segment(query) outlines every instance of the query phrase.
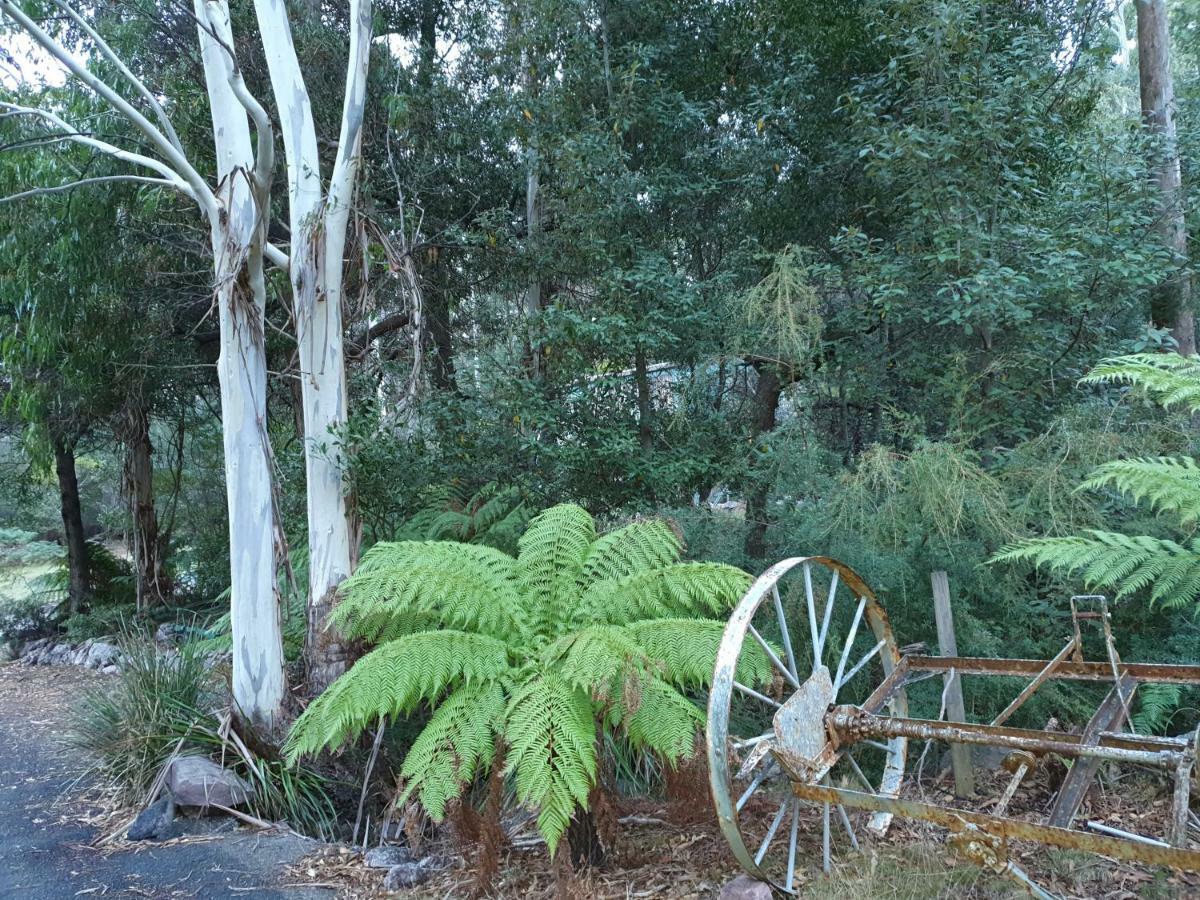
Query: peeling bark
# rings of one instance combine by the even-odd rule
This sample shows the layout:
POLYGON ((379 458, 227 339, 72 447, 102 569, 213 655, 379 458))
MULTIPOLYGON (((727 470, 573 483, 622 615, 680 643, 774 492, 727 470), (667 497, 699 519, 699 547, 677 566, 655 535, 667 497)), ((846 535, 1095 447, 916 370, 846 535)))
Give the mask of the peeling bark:
POLYGON ((68 600, 70 614, 76 614, 90 600, 91 592, 86 538, 83 524, 75 458, 75 443, 54 432, 52 439, 56 473, 60 495, 60 506, 63 523, 68 566, 68 600))

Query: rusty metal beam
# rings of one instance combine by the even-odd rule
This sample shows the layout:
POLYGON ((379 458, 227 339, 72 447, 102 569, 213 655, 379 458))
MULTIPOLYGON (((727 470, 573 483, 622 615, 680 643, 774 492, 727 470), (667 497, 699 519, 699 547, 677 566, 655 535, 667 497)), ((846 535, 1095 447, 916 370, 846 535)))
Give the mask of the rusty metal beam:
POLYGON ((903 656, 889 675, 881 682, 864 702, 861 707, 871 713, 878 713, 904 686, 909 674, 908 656, 903 656))
POLYGON ((1093 853, 1114 859, 1162 865, 1190 871, 1200 871, 1200 851, 1141 843, 1108 836, 1032 823, 1016 819, 1000 818, 980 813, 832 787, 795 783, 792 788, 796 796, 813 803, 827 803, 926 820, 955 832, 965 831, 970 825, 1004 840, 1029 840, 1056 847, 1093 853))
POLYGON ((1025 703, 1052 674, 1057 668, 1078 645, 1076 637, 1072 637, 1058 654, 1051 660, 1047 664, 1020 693, 992 722, 992 726, 998 726, 1002 724, 1025 703))
MULTIPOLYGON (((1051 826, 1069 828, 1102 761, 1093 757, 1077 761, 1071 768, 1055 798, 1048 822, 1051 826)), ((1135 689, 1137 682, 1131 675, 1125 675, 1111 690, 1087 724, 1081 738, 1081 746, 1098 746, 1102 733, 1121 726, 1126 719, 1127 707, 1123 699, 1135 689)))
MULTIPOLYGON (((1002 659, 971 657, 935 657, 923 656, 908 656, 910 670, 942 673, 954 668, 959 675, 1030 677, 1036 676, 1049 664, 1051 660, 1002 659)), ((1200 666, 1145 663, 1122 663, 1120 668, 1143 683, 1200 685, 1200 666)), ((1095 681, 1112 683, 1113 677, 1110 662, 1088 662, 1066 661, 1057 666, 1049 679, 1095 681)))
POLYGON ((1164 749, 1158 746, 1148 749, 1139 748, 1137 735, 1124 740, 1101 737, 1096 745, 1087 745, 1076 735, 967 723, 946 723, 941 721, 872 715, 854 706, 837 706, 826 715, 826 722, 844 744, 869 739, 903 737, 916 740, 933 740, 1002 747, 1017 750, 1026 750, 1037 754, 1054 753, 1071 758, 1090 757, 1117 762, 1132 763, 1174 770, 1188 755, 1188 751, 1164 749))

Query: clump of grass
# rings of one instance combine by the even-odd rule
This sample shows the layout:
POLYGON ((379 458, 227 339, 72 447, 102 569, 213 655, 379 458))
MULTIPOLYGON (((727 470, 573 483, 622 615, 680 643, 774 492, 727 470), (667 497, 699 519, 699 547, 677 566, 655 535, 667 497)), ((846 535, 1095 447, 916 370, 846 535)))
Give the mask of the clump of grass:
POLYGON ((228 728, 227 697, 223 686, 209 668, 206 654, 194 645, 185 644, 176 651, 164 652, 150 642, 127 633, 119 639, 122 655, 122 674, 85 692, 73 712, 69 744, 88 753, 93 763, 92 774, 113 787, 120 801, 133 808, 145 804, 163 768, 175 754, 200 753, 218 760, 253 786, 255 792, 245 808, 251 815, 270 821, 285 821, 297 831, 324 838, 333 838, 338 821, 326 778, 308 767, 289 767, 280 759, 270 759, 254 753, 228 728))

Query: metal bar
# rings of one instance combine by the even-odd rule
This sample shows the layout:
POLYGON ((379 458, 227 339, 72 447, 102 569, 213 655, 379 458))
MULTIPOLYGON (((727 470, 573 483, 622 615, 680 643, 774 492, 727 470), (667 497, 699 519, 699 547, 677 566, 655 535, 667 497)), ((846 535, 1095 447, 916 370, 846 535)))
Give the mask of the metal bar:
POLYGON ((854 641, 868 600, 865 596, 861 596, 852 623, 847 640, 845 644, 833 682, 836 685, 840 683, 854 641))
POLYGON ((983 831, 1001 838, 1033 841, 1060 848, 1081 850, 1115 859, 1163 865, 1191 871, 1200 870, 1200 851, 1149 845, 1107 836, 1037 824, 1017 819, 1000 818, 964 809, 955 809, 844 789, 793 782, 793 791, 798 798, 814 803, 832 802, 855 808, 926 820, 954 831, 963 831, 967 825, 973 825, 983 831))
POLYGON ((799 823, 799 802, 796 798, 792 800, 792 817, 790 829, 788 863, 786 881, 786 888, 790 892, 794 882, 798 827, 799 823))
POLYGON ((1067 656, 1071 654, 1076 646, 1076 640, 1073 636, 1058 654, 1051 660, 1047 664, 1008 706, 992 721, 991 725, 998 726, 1002 724, 1026 702, 1051 675, 1058 666, 1065 661, 1067 656))
MULTIPOLYGON (((953 668, 961 675, 1028 677, 1035 676, 1048 664, 1048 660, 981 658, 977 657, 936 657, 916 655, 908 657, 911 671, 945 672, 953 668)), ((1147 663, 1122 663, 1123 670, 1143 683, 1200 685, 1200 666, 1147 663)), ((1053 680, 1080 680, 1112 683, 1112 672, 1108 662, 1082 662, 1068 661, 1059 665, 1049 678, 1053 680)))
POLYGON ((819 639, 816 619, 815 602, 812 584, 811 565, 806 562, 803 567, 803 574, 806 598, 806 606, 810 629, 810 636, 813 653, 813 671, 822 666, 822 661, 818 655, 819 639))
POLYGON ((945 723, 941 721, 869 715, 852 706, 838 706, 826 715, 826 723, 837 732, 843 742, 851 743, 874 737, 904 737, 916 740, 937 740, 947 742, 1005 747, 1016 750, 1027 750, 1038 754, 1055 753, 1073 758, 1084 757, 1174 769, 1185 756, 1177 751, 1163 750, 1148 751, 1103 745, 1085 745, 1078 736, 965 723, 945 723))
POLYGON ((781 634, 790 667, 790 673, 796 684, 798 681, 798 670, 794 654, 794 649, 790 639, 790 635, 782 602, 776 585, 772 588, 773 602, 778 620, 780 624, 781 634))
MULTIPOLYGON (((1069 828, 1085 796, 1099 769, 1100 760, 1095 757, 1076 762, 1067 774, 1055 799, 1048 821, 1051 826, 1069 828)), ((1099 745, 1100 732, 1121 726, 1125 718, 1127 708, 1123 702, 1124 693, 1131 691, 1136 682, 1131 676, 1125 676, 1114 686, 1088 722, 1080 741, 1081 748, 1099 745)))
POLYGON ((771 661, 780 671, 784 677, 794 688, 799 689, 800 685, 796 677, 772 649, 759 633, 752 625, 747 625, 748 631, 771 661))
POLYGON ((1165 842, 1112 827, 1096 821, 1090 820, 1086 822, 1086 826, 1094 830, 1110 835, 1145 844, 1152 846, 1163 847, 1170 847, 1171 845, 1165 842))
POLYGON ((766 835, 754 857, 754 861, 756 865, 761 864, 762 860, 765 856, 771 842, 790 804, 786 798, 781 805, 770 826, 766 835))
POLYGON ((905 681, 909 672, 907 656, 901 658, 899 662, 888 676, 871 694, 862 705, 863 710, 873 713, 878 713, 905 685, 905 681))
POLYGON ((881 640, 857 662, 853 668, 834 684, 834 692, 835 696, 842 686, 849 682, 871 659, 875 657, 886 644, 886 640, 881 640))
POLYGON ((834 569, 829 589, 827 593, 826 604, 823 619, 819 636, 818 658, 822 658, 825 644, 827 638, 840 575, 838 570, 834 569))
POLYGON ((734 688, 749 696, 764 702, 776 708, 781 708, 782 704, 734 680, 733 684, 734 688))

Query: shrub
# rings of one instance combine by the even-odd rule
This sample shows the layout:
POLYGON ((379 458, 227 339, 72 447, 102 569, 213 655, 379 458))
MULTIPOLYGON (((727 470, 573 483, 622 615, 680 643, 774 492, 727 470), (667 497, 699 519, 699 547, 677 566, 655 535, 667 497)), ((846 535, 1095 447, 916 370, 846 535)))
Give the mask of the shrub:
MULTIPOLYGON (((586 809, 598 773, 598 735, 603 733, 672 761, 691 754, 702 711, 686 692, 707 685, 725 622, 702 617, 725 612, 749 585, 749 575, 728 565, 679 562, 683 546, 663 521, 639 521, 598 537, 592 517, 579 506, 563 504, 537 515, 521 539, 517 558, 489 547, 436 541, 381 543, 370 550, 345 586, 333 619, 347 636, 379 644, 311 704, 295 723, 287 748, 290 759, 339 745, 386 717, 408 714, 427 702, 434 710, 404 761, 402 802, 414 795, 436 821, 444 816, 448 804, 503 761, 503 772, 513 777, 519 801, 538 810, 538 826, 552 854, 575 812, 586 809)), ((757 683, 766 676, 765 655, 742 676, 757 683)))
POLYGON ((122 670, 118 677, 87 690, 74 710, 68 743, 91 754, 95 773, 115 787, 122 802, 136 806, 147 801, 149 789, 175 753, 200 752, 218 759, 256 788, 247 806, 251 813, 268 820, 286 820, 294 829, 323 838, 333 838, 337 819, 324 778, 310 769, 287 766, 280 760, 255 755, 222 724, 222 709, 226 704, 226 694, 208 668, 205 654, 193 645, 182 645, 178 651, 164 652, 151 643, 125 635, 121 638, 122 670))

